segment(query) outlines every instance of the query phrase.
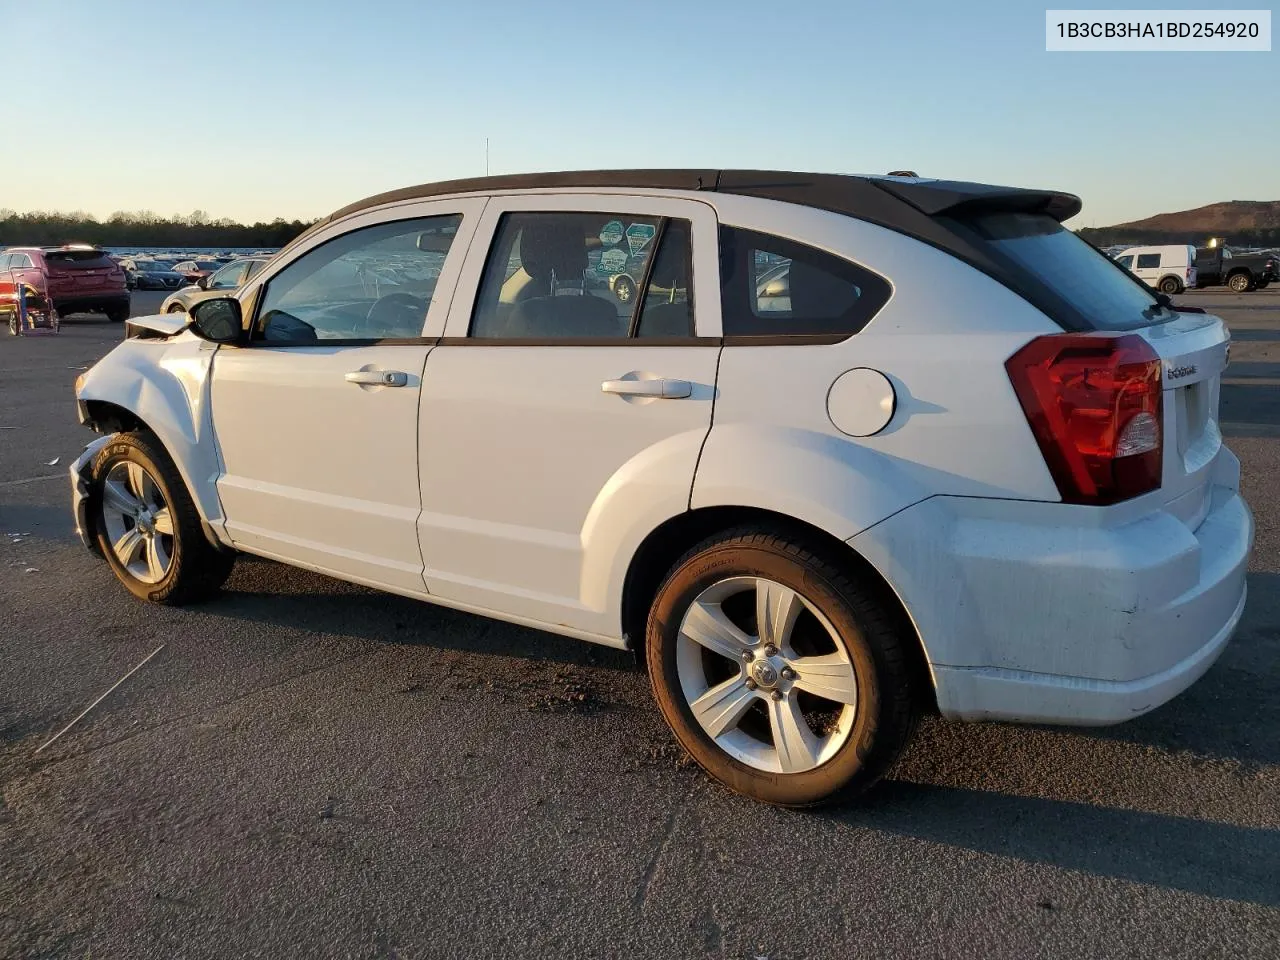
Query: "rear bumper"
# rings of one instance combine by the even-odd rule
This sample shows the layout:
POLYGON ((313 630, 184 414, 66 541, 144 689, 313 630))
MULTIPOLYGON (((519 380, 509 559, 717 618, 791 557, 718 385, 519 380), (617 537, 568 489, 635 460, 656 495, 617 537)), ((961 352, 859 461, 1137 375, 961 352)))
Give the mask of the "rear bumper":
POLYGON ((1105 513, 1065 505, 936 497, 900 513, 852 539, 851 544, 878 567, 898 592, 915 623, 929 659, 941 713, 954 718, 1092 725, 1114 724, 1154 709, 1194 683, 1212 665, 1234 632, 1244 608, 1247 559, 1252 544, 1253 520, 1237 491, 1238 461, 1226 450, 1207 514, 1195 530, 1162 509, 1109 524, 1105 513))

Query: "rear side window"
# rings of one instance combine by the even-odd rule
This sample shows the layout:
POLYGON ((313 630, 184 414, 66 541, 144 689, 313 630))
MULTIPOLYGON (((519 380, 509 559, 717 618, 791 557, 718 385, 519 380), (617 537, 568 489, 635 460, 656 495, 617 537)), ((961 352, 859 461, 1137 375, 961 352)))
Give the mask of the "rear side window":
POLYGON ((46 251, 45 256, 46 262, 50 267, 64 269, 99 269, 115 267, 115 263, 103 252, 99 250, 73 250, 71 251, 46 251))
POLYGON ((1153 254, 1140 254, 1137 258, 1137 269, 1160 268, 1161 256, 1158 252, 1153 254))
POLYGON ((652 216, 587 212, 533 212, 505 214, 501 219, 487 262, 470 328, 472 339, 579 340, 678 337, 693 335, 689 221, 652 216))
POLYGON ((1045 215, 1018 213, 995 213, 956 222, 961 229, 967 229, 990 248, 994 258, 1011 265, 1016 271, 1027 275, 1068 306, 1080 322, 1095 330, 1133 330, 1167 319, 1175 315, 1161 311, 1152 291, 1133 275, 1051 217, 1045 215))
POLYGON ((724 336, 842 339, 861 331, 888 300, 892 290, 886 279, 844 259, 806 245, 772 235, 727 226, 720 229, 720 256, 724 336))

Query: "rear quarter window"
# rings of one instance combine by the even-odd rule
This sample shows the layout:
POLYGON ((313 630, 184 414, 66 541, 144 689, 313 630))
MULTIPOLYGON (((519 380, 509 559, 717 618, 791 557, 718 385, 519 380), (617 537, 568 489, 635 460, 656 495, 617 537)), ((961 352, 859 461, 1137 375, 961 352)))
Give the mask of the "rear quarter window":
POLYGON ((796 338, 800 340, 840 340, 860 332, 888 300, 892 286, 882 277, 841 257, 785 238, 741 228, 722 226, 720 232, 720 254, 723 330, 725 337, 796 338))

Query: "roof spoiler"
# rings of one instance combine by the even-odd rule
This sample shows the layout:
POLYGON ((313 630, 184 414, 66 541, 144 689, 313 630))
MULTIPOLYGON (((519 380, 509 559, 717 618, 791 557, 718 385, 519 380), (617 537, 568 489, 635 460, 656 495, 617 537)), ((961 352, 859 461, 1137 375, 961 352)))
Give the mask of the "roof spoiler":
POLYGON ((1029 213, 1047 215, 1061 223, 1081 212, 1082 202, 1079 197, 1065 192, 1005 187, 963 182, 937 180, 910 182, 874 179, 877 186, 929 216, 943 215, 957 217, 989 213, 1029 213))

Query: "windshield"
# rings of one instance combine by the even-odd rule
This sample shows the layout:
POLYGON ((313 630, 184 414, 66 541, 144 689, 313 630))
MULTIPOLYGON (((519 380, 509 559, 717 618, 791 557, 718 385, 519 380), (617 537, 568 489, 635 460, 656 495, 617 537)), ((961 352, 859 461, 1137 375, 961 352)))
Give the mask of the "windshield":
POLYGON ((1158 319, 1154 292, 1138 281, 1118 263, 1111 260, 1051 217, 1019 213, 1002 213, 976 217, 968 223, 997 253, 1030 274, 1081 315, 1096 330, 1128 330, 1150 325, 1158 319))
POLYGON ((144 272, 168 272, 169 268, 167 264, 151 261, 135 261, 136 268, 144 272))
POLYGON ((195 264, 196 268, 203 270, 210 270, 210 271, 219 269, 224 264, 214 261, 196 261, 195 264))

